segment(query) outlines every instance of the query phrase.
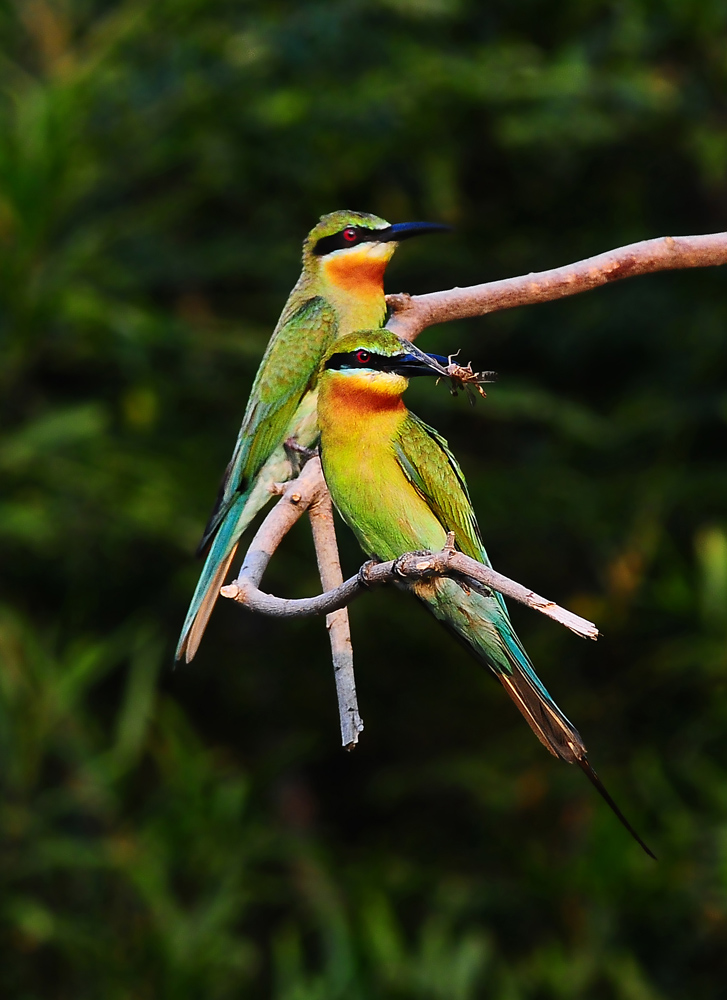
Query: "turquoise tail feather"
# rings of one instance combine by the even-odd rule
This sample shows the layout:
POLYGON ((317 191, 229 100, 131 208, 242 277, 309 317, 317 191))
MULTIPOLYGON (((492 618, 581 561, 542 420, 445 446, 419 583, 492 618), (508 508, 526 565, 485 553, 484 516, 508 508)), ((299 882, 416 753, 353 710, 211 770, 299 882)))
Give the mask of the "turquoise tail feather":
POLYGON ((452 579, 442 579, 417 583, 413 589, 434 616, 444 624, 478 659, 489 667, 505 688, 540 741, 553 755, 572 763, 586 757, 586 749, 580 734, 559 708, 536 673, 530 660, 513 630, 503 602, 498 596, 463 587, 452 579))
MULTIPOLYGON (((250 489, 233 497, 219 525, 214 531, 203 569, 188 610, 174 659, 185 658, 189 663, 195 655, 241 537, 259 511, 263 509, 272 498, 271 486, 275 483, 288 481, 293 475, 290 458, 282 442, 273 452, 256 475, 250 489)), ((318 438, 316 414, 316 392, 309 392, 301 403, 286 432, 285 439, 292 438, 302 447, 307 448, 314 446, 318 438)))
POLYGON ((188 663, 194 657, 237 548, 240 537, 261 506, 248 503, 250 495, 241 495, 231 507, 213 539, 188 610, 175 655, 177 660, 184 656, 188 663))
POLYGON ((411 589, 427 608, 480 661, 486 664, 502 684, 540 741, 554 756, 579 766, 626 829, 649 856, 656 860, 656 856, 625 817, 603 784, 588 760, 586 748, 579 733, 559 708, 535 672, 534 668, 512 628, 504 602, 500 595, 488 594, 464 587, 450 578, 441 579, 416 583, 411 589))

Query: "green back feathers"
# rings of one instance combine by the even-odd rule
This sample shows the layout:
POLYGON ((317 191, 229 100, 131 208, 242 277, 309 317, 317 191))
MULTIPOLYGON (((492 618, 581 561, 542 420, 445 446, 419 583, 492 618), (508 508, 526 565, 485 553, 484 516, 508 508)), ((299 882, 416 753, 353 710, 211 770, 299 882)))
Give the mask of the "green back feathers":
POLYGON ((446 532, 454 531, 457 548, 472 558, 485 563, 489 563, 483 544, 463 474, 445 439, 409 410, 394 443, 396 457, 404 473, 418 493, 424 498, 446 532))
POLYGON ((329 340, 335 339, 337 324, 335 313, 322 297, 315 297, 305 302, 276 332, 270 342, 256 377, 232 458, 226 471, 218 500, 206 527, 200 547, 203 551, 239 495, 248 491, 256 475, 272 452, 279 444, 302 398, 315 382, 320 358, 329 340))

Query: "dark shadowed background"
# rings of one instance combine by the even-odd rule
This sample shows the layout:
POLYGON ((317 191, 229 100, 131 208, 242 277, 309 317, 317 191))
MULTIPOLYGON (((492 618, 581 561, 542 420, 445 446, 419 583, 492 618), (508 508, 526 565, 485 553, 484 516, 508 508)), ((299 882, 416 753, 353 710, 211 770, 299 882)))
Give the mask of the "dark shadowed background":
MULTIPOLYGON (((346 0, 302 3, 283 0, 5 0, 0 12, 0 989, 11 1000, 257 1000, 557 1000, 710 1000, 724 997, 727 953, 727 304, 721 271, 673 273, 631 280, 584 296, 426 331, 419 345, 499 371, 500 380, 474 409, 431 385, 412 387, 409 405, 448 437, 467 475, 487 545, 497 568, 598 622, 604 638, 588 644, 532 612, 512 613, 542 677, 583 734, 603 780, 661 859, 655 864, 630 840, 578 771, 548 757, 499 688, 407 596, 386 590, 351 607, 364 735, 354 755, 342 753, 325 630, 319 620, 274 624, 221 605, 193 665, 171 670, 172 652, 200 566, 192 555, 228 460, 256 365, 299 267, 300 242, 321 213, 342 207, 453 224, 455 232, 402 245, 387 275, 387 290, 427 291, 555 266, 641 238, 727 229, 727 7, 723 0, 487 0, 346 0)), ((279 594, 308 595, 318 587, 307 524, 300 523, 274 561, 265 584, 279 594)), ((346 569, 354 571, 362 556, 341 527, 346 569)))

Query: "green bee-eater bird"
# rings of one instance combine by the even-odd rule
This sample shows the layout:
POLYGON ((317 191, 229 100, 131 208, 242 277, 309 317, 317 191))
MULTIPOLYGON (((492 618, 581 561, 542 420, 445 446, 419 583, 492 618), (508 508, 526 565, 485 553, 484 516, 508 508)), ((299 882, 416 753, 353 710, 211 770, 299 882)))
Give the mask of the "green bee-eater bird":
POLYGON ((315 383, 322 356, 336 337, 361 328, 380 327, 386 314, 383 275, 399 241, 417 235, 448 230, 447 226, 418 222, 393 224, 374 215, 340 210, 322 217, 303 243, 303 270, 283 309, 257 373, 234 450, 198 551, 207 556, 180 637, 175 657, 191 661, 196 652, 243 531, 270 498, 270 485, 290 478, 290 464, 283 445, 290 438, 304 448, 312 445, 317 437, 315 383))
MULTIPOLYGON (((448 532, 454 532, 457 548, 470 557, 490 566, 462 473, 445 440, 406 408, 401 397, 411 376, 440 375, 448 359, 416 352, 387 330, 352 333, 336 341, 323 364, 318 383, 318 415, 322 468, 334 503, 368 556, 387 562, 409 551, 442 549, 448 532)), ((654 856, 623 816, 589 764, 582 738, 545 689, 514 631, 502 595, 473 583, 467 586, 451 578, 441 577, 410 582, 407 587, 441 623, 496 675, 542 744, 555 756, 580 766, 625 826, 649 855, 654 856)))

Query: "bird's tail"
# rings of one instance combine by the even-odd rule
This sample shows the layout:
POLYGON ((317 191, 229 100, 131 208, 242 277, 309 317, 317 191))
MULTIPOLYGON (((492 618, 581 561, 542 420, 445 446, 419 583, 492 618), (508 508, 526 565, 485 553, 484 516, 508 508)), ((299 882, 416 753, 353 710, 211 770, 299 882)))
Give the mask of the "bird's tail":
POLYGON ((534 668, 513 629, 503 601, 498 595, 482 593, 462 587, 453 580, 441 578, 435 581, 421 581, 412 588, 425 605, 477 658, 491 669, 542 744, 556 757, 579 765, 626 829, 650 857, 656 857, 626 819, 605 788, 589 762, 585 745, 578 731, 560 709, 536 674, 534 668))
POLYGON ((175 660, 183 658, 189 663, 196 653, 235 554, 242 533, 259 509, 248 510, 248 497, 240 496, 232 505, 214 537, 190 604, 175 654, 175 660))
POLYGON ((291 474, 290 464, 282 447, 274 453, 258 475, 252 489, 236 498, 231 505, 213 537, 204 565, 188 610, 175 655, 176 661, 184 657, 189 663, 196 653, 235 554, 240 538, 258 512, 272 499, 272 483, 289 479, 291 474))
POLYGON ((535 734, 551 753, 570 763, 577 763, 625 828, 648 855, 656 860, 656 857, 625 817, 601 781, 588 759, 586 748, 579 733, 557 706, 546 690, 544 698, 540 691, 541 686, 533 687, 530 675, 535 673, 528 659, 528 673, 522 671, 517 663, 510 676, 495 670, 496 675, 531 727, 535 734))
MULTIPOLYGON (((276 447, 256 474, 250 486, 245 492, 234 495, 217 526, 216 519, 211 520, 212 530, 204 537, 201 552, 209 545, 209 550, 183 626, 175 656, 178 661, 183 655, 188 663, 195 655, 242 535, 258 512, 272 499, 272 484, 289 480, 294 473, 285 442, 276 447)), ((307 393, 290 422, 284 440, 293 439, 304 449, 314 445, 318 437, 315 393, 307 393)))

